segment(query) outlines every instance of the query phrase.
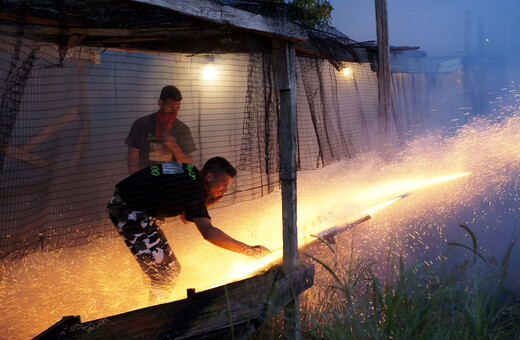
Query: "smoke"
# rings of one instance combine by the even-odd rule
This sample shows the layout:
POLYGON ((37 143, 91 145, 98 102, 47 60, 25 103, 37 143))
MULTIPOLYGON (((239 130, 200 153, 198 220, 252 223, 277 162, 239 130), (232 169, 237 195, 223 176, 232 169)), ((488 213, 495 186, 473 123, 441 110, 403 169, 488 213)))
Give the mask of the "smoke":
MULTIPOLYGON (((491 263, 500 263, 512 239, 518 237, 520 217, 519 204, 520 146, 520 120, 515 83, 493 105, 493 116, 475 117, 455 132, 447 134, 442 131, 433 132, 409 142, 390 162, 384 162, 375 155, 366 153, 354 159, 345 160, 315 171, 303 171, 298 174, 298 232, 300 243, 314 240, 312 234, 356 220, 371 207, 410 191, 412 195, 374 213, 372 219, 337 237, 337 260, 345 265, 353 259, 376 262, 373 269, 384 273, 394 269, 398 257, 403 258, 407 267, 423 261, 430 263, 451 250, 445 241, 456 241, 471 246, 471 240, 459 224, 467 225, 475 234, 478 241, 478 251, 491 263), (434 178, 471 171, 469 176, 427 187, 418 185, 434 178)), ((87 246, 32 254, 18 260, 0 262, 0 327, 7 338, 31 338, 46 329, 66 315, 80 315, 83 322, 147 306, 149 284, 120 238, 97 239, 87 246)), ((198 291, 237 279, 256 265, 258 261, 216 247, 203 240, 194 226, 171 220, 163 228, 182 266, 181 276, 173 294, 174 299, 185 298, 187 288, 194 288, 198 291)), ((280 192, 275 192, 265 197, 210 211, 213 223, 235 238, 250 244, 262 244, 278 252, 282 246, 282 226, 280 192)), ((511 257, 509 284, 520 279, 520 250, 516 246, 511 257)), ((466 251, 457 249, 457 261, 472 256, 466 251)), ((331 256, 325 252, 321 256, 331 256)))
MULTIPOLYGON (((494 105, 494 114, 486 117, 476 117, 472 119, 455 133, 446 135, 443 131, 435 132, 414 140, 389 164, 383 164, 373 172, 369 166, 366 170, 373 183, 363 181, 364 188, 377 187, 382 188, 389 183, 405 183, 408 179, 418 178, 422 175, 438 175, 448 173, 471 172, 470 176, 414 192, 410 197, 399 201, 375 214, 371 220, 338 238, 337 248, 344 266, 353 259, 375 261, 374 270, 382 274, 394 269, 399 257, 403 258, 408 267, 423 261, 430 262, 449 254, 458 263, 473 256, 470 252, 448 246, 447 242, 459 242, 471 247, 472 242, 469 235, 459 224, 468 226, 477 237, 477 250, 487 260, 489 271, 498 270, 511 242, 519 236, 520 211, 519 207, 520 161, 520 114, 515 87, 506 91, 512 95, 508 98, 501 97, 494 105)), ((520 249, 515 245, 510 259, 508 285, 514 290, 520 276, 520 249)), ((355 186, 351 190, 356 191, 355 186)))

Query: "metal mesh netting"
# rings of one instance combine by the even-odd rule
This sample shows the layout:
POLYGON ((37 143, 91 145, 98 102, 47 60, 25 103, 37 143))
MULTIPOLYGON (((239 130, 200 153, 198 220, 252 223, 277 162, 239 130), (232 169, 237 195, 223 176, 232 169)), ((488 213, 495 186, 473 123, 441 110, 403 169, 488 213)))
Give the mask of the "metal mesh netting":
MULTIPOLYGON (((1 35, 0 42, 3 47, 0 53, 1 97, 0 210, 5 218, 0 231, 0 257, 40 249, 47 249, 84 244, 97 237, 115 234, 105 208, 116 183, 128 175, 126 159, 127 147, 124 142, 134 121, 157 110, 157 102, 162 86, 173 84, 181 90, 183 97, 181 110, 177 118, 190 128, 197 149, 193 153, 193 164, 200 168, 207 159, 218 155, 226 158, 240 170, 220 205, 229 205, 236 201, 260 197, 279 187, 279 97, 274 85, 270 53, 195 55, 164 53, 158 54, 78 47, 63 51, 55 45, 1 35), (208 65, 214 69, 212 77, 204 76, 208 65)), ((375 145, 377 133, 377 78, 368 64, 348 63, 352 74, 345 76, 336 70, 328 61, 298 57, 297 62, 297 119, 298 165, 300 169, 314 169, 367 150, 375 145)), ((421 75, 393 75, 393 113, 395 132, 404 139, 412 126, 420 125, 424 118, 420 112, 425 89, 421 75)))

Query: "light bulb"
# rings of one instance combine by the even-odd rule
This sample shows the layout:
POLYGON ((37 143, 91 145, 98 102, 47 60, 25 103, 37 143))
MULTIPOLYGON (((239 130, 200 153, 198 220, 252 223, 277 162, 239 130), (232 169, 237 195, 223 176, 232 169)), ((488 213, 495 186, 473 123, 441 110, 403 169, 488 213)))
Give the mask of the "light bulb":
POLYGON ((214 65, 209 64, 205 66, 203 70, 203 79, 208 80, 212 80, 216 79, 217 72, 213 66, 214 65))

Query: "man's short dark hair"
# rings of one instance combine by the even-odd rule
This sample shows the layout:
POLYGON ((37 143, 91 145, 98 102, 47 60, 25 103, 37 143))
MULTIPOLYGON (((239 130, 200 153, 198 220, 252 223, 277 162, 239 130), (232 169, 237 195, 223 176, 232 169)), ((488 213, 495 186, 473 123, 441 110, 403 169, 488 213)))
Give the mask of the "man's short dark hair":
POLYGON ((206 162, 203 167, 202 171, 204 174, 211 173, 217 177, 226 174, 233 178, 237 175, 237 171, 225 158, 221 157, 213 157, 206 162))
POLYGON ((160 95, 160 100, 165 101, 168 99, 176 101, 181 101, 182 99, 182 95, 180 91, 177 87, 170 85, 164 87, 163 88, 160 95))

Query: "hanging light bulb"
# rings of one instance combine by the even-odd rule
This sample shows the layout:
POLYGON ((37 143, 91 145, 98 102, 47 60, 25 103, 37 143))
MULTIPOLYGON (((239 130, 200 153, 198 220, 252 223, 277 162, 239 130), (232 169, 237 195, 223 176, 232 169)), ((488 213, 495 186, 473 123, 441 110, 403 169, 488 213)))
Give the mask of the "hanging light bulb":
POLYGON ((344 67, 346 68, 343 68, 342 73, 346 76, 347 76, 351 75, 351 71, 348 67, 344 67))
POLYGON ((203 70, 203 79, 208 80, 212 80, 216 79, 217 73, 213 65, 211 64, 209 64, 205 66, 203 70))

